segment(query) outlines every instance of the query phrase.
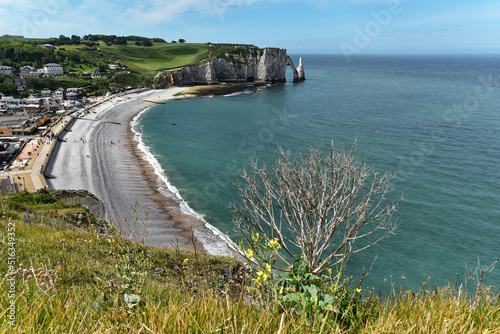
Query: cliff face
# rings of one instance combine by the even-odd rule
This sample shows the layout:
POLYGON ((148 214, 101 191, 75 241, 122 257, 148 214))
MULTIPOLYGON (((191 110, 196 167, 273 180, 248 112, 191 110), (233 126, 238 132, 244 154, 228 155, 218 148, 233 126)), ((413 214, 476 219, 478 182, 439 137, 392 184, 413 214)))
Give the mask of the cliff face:
POLYGON ((212 84, 220 82, 252 82, 256 81, 273 82, 286 82, 286 70, 287 66, 291 66, 294 74, 294 82, 300 81, 299 75, 290 57, 286 54, 286 50, 274 48, 266 48, 264 49, 249 49, 243 50, 239 53, 235 53, 225 54, 220 57, 215 57, 203 64, 186 68, 167 74, 166 81, 174 85, 189 85, 212 84))

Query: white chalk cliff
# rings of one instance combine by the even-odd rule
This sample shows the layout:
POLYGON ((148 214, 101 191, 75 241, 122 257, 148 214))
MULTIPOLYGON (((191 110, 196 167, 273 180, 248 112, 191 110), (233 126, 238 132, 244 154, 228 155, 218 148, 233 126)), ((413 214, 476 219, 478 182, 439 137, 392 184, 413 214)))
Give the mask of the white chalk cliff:
POLYGON ((301 60, 299 68, 301 68, 300 72, 296 69, 294 63, 287 54, 285 49, 271 48, 257 49, 259 48, 253 48, 249 49, 242 49, 241 52, 226 53, 221 57, 214 57, 204 63, 192 66, 175 71, 166 74, 166 80, 169 84, 178 85, 189 85, 212 84, 224 82, 227 83, 233 82, 237 83, 246 82, 268 82, 272 83, 281 82, 286 82, 286 70, 287 66, 291 66, 294 76, 292 81, 297 82, 305 79, 301 60))

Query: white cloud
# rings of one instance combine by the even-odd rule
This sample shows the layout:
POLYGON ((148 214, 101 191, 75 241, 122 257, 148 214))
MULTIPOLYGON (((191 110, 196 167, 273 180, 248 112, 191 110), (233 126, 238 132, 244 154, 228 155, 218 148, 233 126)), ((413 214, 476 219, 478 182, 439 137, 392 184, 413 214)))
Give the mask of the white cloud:
POLYGON ((104 33, 112 31, 126 31, 132 29, 148 29, 164 23, 183 21, 187 15, 191 15, 220 18, 228 17, 235 11, 246 8, 259 3, 283 3, 300 1, 312 7, 324 5, 326 0, 167 0, 110 0, 106 1, 98 0, 83 0, 76 2, 67 0, 0 0, 0 30, 6 33, 21 33, 29 37, 45 37, 63 34, 70 34, 85 31, 89 33, 104 33))
POLYGON ((210 15, 222 17, 228 14, 233 10, 242 7, 250 6, 259 2, 286 2, 291 0, 175 0, 166 2, 163 0, 144 0, 142 1, 135 1, 129 9, 124 12, 123 20, 134 23, 138 25, 162 22, 175 20, 183 14, 190 13, 201 13, 205 15, 210 15))

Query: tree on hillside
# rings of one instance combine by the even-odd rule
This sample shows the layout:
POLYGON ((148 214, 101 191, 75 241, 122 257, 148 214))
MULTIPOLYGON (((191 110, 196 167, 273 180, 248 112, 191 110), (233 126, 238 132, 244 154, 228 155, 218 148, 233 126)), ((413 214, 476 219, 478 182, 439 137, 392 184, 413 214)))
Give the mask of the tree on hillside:
POLYGON ((74 35, 72 35, 71 38, 72 43, 76 45, 81 43, 81 39, 80 36, 74 35))
POLYGON ((68 45, 72 44, 72 42, 70 38, 63 35, 60 35, 59 38, 59 45, 68 45))
POLYGON ((85 40, 92 41, 90 42, 95 42, 99 40, 99 36, 88 34, 90 35, 86 35, 82 38, 85 40))
POLYGON ((127 39, 124 37, 118 37, 114 40, 114 44, 119 45, 127 45, 127 39))
POLYGON ((15 84, 11 82, 2 82, 4 83, 0 83, 0 92, 7 96, 13 96, 17 94, 17 88, 15 84))
POLYGON ((346 263, 350 256, 367 248, 387 237, 396 229, 396 225, 390 220, 401 199, 394 203, 388 203, 388 197, 392 176, 373 172, 355 159, 353 146, 347 151, 338 151, 330 144, 325 155, 310 147, 308 153, 300 153, 298 159, 293 159, 291 153, 280 148, 272 167, 262 164, 252 163, 251 173, 245 171, 241 174, 245 185, 239 185, 238 190, 243 206, 231 205, 235 224, 244 237, 250 249, 248 253, 261 263, 267 263, 275 269, 286 271, 280 267, 279 262, 275 264, 276 256, 271 262, 261 245, 272 245, 280 258, 303 259, 307 264, 311 273, 317 274, 334 267, 338 269, 346 263))
POLYGON ((184 43, 187 41, 184 39, 179 39, 179 43, 184 43))
POLYGON ((107 45, 108 43, 113 44, 114 42, 117 38, 117 36, 115 35, 105 35, 101 38, 107 45))

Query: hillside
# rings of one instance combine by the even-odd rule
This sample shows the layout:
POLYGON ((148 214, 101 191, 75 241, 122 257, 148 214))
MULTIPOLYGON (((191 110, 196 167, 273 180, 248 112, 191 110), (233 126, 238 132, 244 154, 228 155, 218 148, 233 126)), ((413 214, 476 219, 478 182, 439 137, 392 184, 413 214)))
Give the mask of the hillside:
MULTIPOLYGON (((154 76, 160 71, 181 68, 205 61, 210 57, 227 53, 233 53, 244 52, 244 49, 226 45, 217 45, 206 43, 171 43, 155 41, 149 42, 146 46, 139 42, 125 42, 125 45, 118 45, 100 40, 72 45, 57 45, 53 48, 46 48, 39 46, 44 44, 58 42, 58 39, 41 40, 19 39, 0 39, 0 65, 13 67, 17 71, 13 76, 19 75, 19 68, 23 66, 32 66, 36 68, 42 68, 45 63, 57 63, 63 66, 65 76, 60 78, 46 78, 34 80, 30 79, 27 85, 34 90, 65 88, 76 86, 86 88, 89 93, 102 92, 111 88, 124 88, 130 86, 152 86, 154 76), (90 75, 97 68, 103 77, 99 79, 92 79, 90 75), (120 70, 109 70, 109 64, 116 64, 120 66, 120 70)), ((13 80, 6 78, 1 78, 0 84, 9 84, 13 80)), ((3 90, 9 90, 6 85, 3 90)))
MULTIPOLYGON (((499 296, 492 294, 489 287, 483 285, 483 271, 477 283, 477 294, 470 295, 455 283, 443 288, 428 287, 424 281, 421 292, 405 291, 394 282, 390 282, 387 302, 382 302, 372 290, 362 294, 359 289, 345 287, 338 282, 319 291, 309 286, 318 295, 309 295, 303 291, 282 292, 284 287, 274 286, 272 277, 267 277, 268 284, 257 285, 240 263, 231 258, 210 256, 203 251, 189 252, 145 246, 113 228, 112 219, 105 224, 94 217, 80 204, 81 198, 93 196, 83 191, 65 193, 41 190, 37 193, 23 193, 1 196, 0 253, 0 333, 50 332, 123 333, 139 332, 156 333, 370 333, 497 333, 500 329, 499 296), (282 300, 281 294, 303 299, 308 302, 303 306, 282 300), (333 307, 325 309, 328 295, 333 307)), ((305 283, 297 281, 297 288, 305 283)))
POLYGON ((65 46, 57 47, 58 50, 66 50, 79 52, 106 60, 110 63, 114 63, 119 64, 127 68, 130 72, 140 74, 146 78, 152 78, 158 71, 186 66, 197 62, 207 57, 212 49, 217 47, 209 47, 208 44, 183 44, 161 43, 155 43, 150 47, 131 45, 113 45, 109 46, 100 41, 98 46, 93 47, 79 46, 65 46))

